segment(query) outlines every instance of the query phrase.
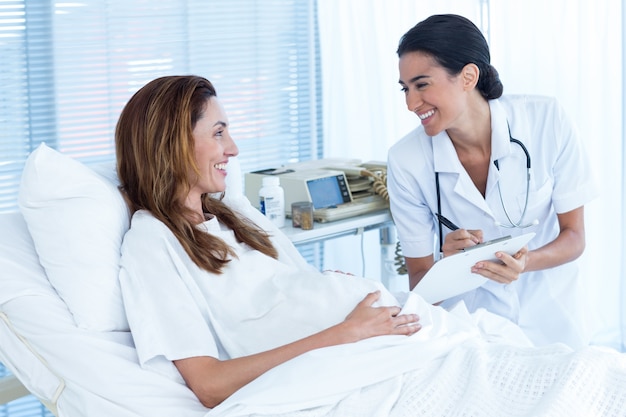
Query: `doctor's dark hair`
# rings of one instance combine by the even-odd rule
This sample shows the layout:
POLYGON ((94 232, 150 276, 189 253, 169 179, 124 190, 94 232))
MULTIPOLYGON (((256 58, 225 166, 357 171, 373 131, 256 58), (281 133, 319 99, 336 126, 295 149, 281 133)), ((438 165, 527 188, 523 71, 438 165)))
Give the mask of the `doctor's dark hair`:
POLYGON ((503 92, 503 87, 497 71, 490 63, 490 51, 486 40, 478 27, 467 18, 452 14, 443 14, 441 15, 433 15, 417 24, 402 36, 397 51, 398 57, 411 52, 421 52, 429 55, 451 75, 458 75, 464 66, 470 63, 476 64, 480 71, 477 89, 486 100, 499 98, 503 92))
MULTIPOLYGON (((221 239, 199 229, 192 221, 195 213, 185 205, 185 199, 200 175, 195 156, 195 143, 192 131, 203 115, 210 100, 216 96, 216 91, 209 80, 197 76, 166 76, 151 81, 134 94, 122 110, 115 131, 117 169, 121 190, 132 214, 139 210, 146 210, 168 227, 176 237, 192 260, 201 268, 217 274, 235 255, 234 250, 221 239)), ((277 253, 266 232, 246 218, 239 216, 218 198, 205 193, 202 197, 203 210, 218 217, 220 221, 234 231, 236 239, 269 256, 276 258, 277 253)))

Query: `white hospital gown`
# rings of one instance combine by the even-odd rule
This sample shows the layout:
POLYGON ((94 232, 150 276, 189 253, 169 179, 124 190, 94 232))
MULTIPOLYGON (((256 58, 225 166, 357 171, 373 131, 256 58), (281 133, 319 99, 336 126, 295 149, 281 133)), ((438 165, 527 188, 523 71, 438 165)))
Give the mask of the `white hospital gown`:
POLYGON ((232 231, 222 226, 215 217, 198 226, 206 228, 208 232, 225 240, 238 253, 219 274, 209 273, 197 267, 185 252, 175 237, 165 225, 146 212, 138 212, 133 216, 131 228, 124 239, 120 277, 126 311, 142 365, 156 368, 162 372, 171 372, 171 361, 187 357, 205 355, 226 359, 257 353, 300 339, 341 322, 367 293, 379 289, 384 293, 379 303, 383 305, 397 305, 395 298, 377 281, 340 274, 323 274, 312 268, 308 269, 297 268, 283 258, 274 259, 237 242, 232 231))

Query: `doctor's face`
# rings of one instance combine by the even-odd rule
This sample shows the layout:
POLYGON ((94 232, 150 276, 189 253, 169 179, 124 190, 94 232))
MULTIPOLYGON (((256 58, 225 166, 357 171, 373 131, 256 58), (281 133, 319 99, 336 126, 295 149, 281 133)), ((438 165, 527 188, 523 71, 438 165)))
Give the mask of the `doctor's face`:
POLYGON ((190 193, 198 197, 202 194, 221 192, 225 190, 226 167, 229 157, 238 155, 238 148, 229 133, 226 113, 216 97, 212 97, 207 101, 206 106, 201 118, 197 121, 193 131, 195 160, 200 173, 190 193))
POLYGON ((466 109, 465 96, 460 76, 452 76, 428 54, 421 52, 409 52, 402 55, 399 60, 399 71, 400 77, 399 82, 405 95, 407 107, 419 117, 426 133, 430 136, 434 136, 443 131, 454 127, 457 122, 466 109))

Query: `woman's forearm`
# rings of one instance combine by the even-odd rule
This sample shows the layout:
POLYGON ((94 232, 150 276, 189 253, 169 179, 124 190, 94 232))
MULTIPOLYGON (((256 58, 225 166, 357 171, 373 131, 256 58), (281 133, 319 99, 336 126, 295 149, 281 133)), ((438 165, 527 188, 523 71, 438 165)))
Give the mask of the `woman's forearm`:
POLYGON ((377 307, 372 306, 380 297, 380 290, 367 295, 342 322, 327 329, 291 343, 263 352, 243 357, 222 361, 209 356, 189 358, 173 361, 188 385, 204 405, 211 408, 219 404, 237 390, 267 371, 295 357, 314 349, 353 342, 376 336, 387 335, 411 335, 420 330, 419 317, 414 314, 399 315, 401 308, 397 306, 377 307))
POLYGON ((248 356, 222 361, 212 357, 195 357, 174 361, 174 363, 185 380, 187 384, 206 407, 213 408, 222 402, 236 391, 262 374, 275 367, 299 355, 318 348, 351 342, 353 338, 352 333, 347 327, 344 322, 318 333, 286 345, 264 352, 248 356))
POLYGON ((558 215, 560 227, 560 232, 556 239, 549 243, 537 249, 528 252, 528 258, 524 272, 542 270, 558 266, 576 259, 583 253, 585 246, 584 218, 583 207, 579 208, 563 214, 558 215))

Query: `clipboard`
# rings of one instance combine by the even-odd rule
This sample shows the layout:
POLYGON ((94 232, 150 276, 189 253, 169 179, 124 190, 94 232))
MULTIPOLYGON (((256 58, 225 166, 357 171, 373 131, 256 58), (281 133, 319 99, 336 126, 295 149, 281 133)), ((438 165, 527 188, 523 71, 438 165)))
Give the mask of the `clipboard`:
POLYGON ((502 238, 480 244, 453 255, 437 261, 433 266, 424 276, 412 291, 416 292, 428 302, 433 304, 474 289, 486 283, 489 279, 471 272, 471 268, 477 261, 496 261, 495 253, 499 251, 505 252, 511 255, 515 253, 525 245, 534 237, 536 233, 532 232, 512 238, 502 238))

